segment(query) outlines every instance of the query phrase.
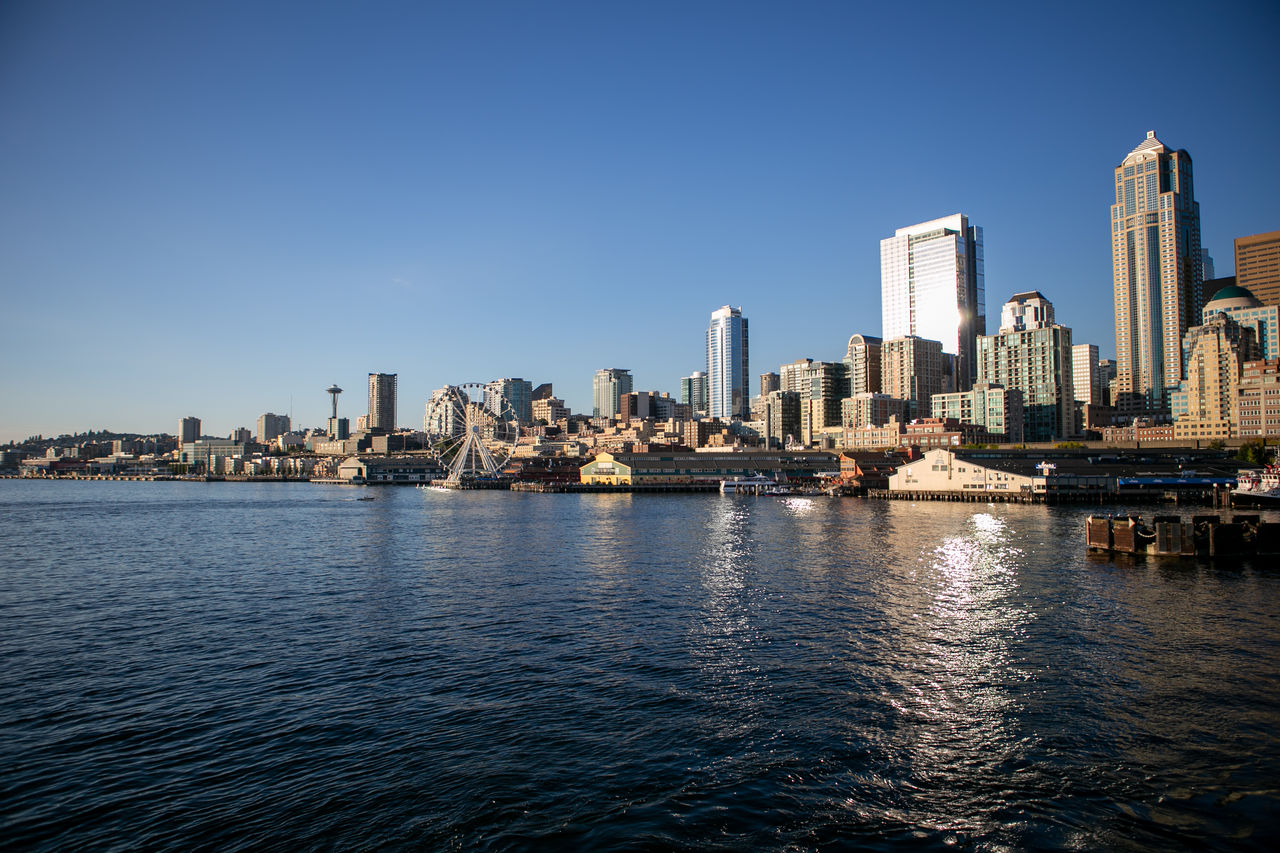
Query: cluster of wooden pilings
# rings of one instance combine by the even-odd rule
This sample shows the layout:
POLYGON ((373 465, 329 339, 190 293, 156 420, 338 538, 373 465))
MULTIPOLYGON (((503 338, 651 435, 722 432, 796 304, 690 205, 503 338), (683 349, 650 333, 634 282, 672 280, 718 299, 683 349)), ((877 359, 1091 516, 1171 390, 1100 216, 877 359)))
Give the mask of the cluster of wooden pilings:
POLYGON ((1260 516, 1236 514, 1228 521, 1217 515, 1194 515, 1189 522, 1179 516, 1157 515, 1149 526, 1138 516, 1104 517, 1090 516, 1085 527, 1089 550, 1136 555, 1189 557, 1206 557, 1280 555, 1280 524, 1261 521, 1260 516))

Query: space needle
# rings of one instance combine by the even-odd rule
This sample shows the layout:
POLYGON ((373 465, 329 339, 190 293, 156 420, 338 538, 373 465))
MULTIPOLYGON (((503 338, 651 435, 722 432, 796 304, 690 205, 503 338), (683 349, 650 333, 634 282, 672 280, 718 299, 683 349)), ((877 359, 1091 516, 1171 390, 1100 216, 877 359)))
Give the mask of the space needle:
POLYGON ((326 389, 332 400, 332 414, 330 419, 328 432, 332 439, 343 440, 349 437, 349 428, 347 420, 338 418, 338 396, 344 391, 335 384, 326 389))

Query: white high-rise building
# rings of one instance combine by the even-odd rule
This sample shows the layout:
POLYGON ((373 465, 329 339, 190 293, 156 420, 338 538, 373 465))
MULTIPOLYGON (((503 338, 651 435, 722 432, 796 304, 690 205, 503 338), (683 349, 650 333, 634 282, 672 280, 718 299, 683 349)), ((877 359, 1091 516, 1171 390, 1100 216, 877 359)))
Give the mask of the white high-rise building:
POLYGON ((750 419, 750 384, 748 334, 748 320, 742 316, 741 309, 725 305, 712 313, 707 334, 707 385, 709 414, 713 418, 734 419, 750 419))
POLYGON ((882 340, 887 341, 908 335, 941 342, 944 352, 956 354, 958 365, 956 384, 961 389, 967 388, 976 375, 976 337, 986 334, 986 317, 982 228, 970 225, 966 215, 956 214, 951 216, 897 229, 894 236, 881 240, 882 296, 882 340))
POLYGON ((707 379, 704 371, 695 371, 689 376, 681 378, 681 395, 682 401, 690 406, 694 416, 699 417, 705 416, 708 410, 707 379))
POLYGON ((505 407, 498 403, 498 398, 504 399, 511 412, 520 423, 528 425, 533 422, 532 405, 532 397, 533 389, 530 381, 519 378, 505 378, 491 381, 485 386, 484 403, 493 413, 502 413, 505 407))
POLYGON ((1019 390, 1022 394, 1024 439, 1029 442, 1057 441, 1074 434, 1076 401, 1073 385, 1073 359, 1071 329, 1055 323, 1052 305, 1039 292, 1026 292, 1015 295, 1004 307, 1001 315, 1009 319, 1010 325, 994 335, 982 336, 977 339, 979 381, 1019 390))
POLYGON ((1090 405, 1101 405, 1103 400, 1101 373, 1099 369, 1099 347, 1093 344, 1074 344, 1072 350, 1073 391, 1077 402, 1090 405))
POLYGON ((595 374, 593 382, 593 418, 615 418, 621 413, 621 398, 633 391, 633 380, 629 370, 616 368, 599 369, 595 374))
POLYGON ((1030 291, 1016 294, 1002 306, 999 332, 1022 331, 1044 328, 1055 324, 1055 315, 1052 303, 1038 291, 1030 291))

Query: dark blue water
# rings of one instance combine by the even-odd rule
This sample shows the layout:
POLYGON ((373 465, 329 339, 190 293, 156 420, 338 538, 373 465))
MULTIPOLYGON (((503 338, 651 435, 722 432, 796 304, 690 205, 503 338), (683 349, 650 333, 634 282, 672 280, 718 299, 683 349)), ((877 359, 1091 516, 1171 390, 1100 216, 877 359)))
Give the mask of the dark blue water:
POLYGON ((1117 563, 1085 555, 1083 509, 813 499, 423 492, 281 484, 51 483, 0 481, 0 839, 8 849, 939 849, 1269 849, 1280 830, 1280 565, 1117 563))

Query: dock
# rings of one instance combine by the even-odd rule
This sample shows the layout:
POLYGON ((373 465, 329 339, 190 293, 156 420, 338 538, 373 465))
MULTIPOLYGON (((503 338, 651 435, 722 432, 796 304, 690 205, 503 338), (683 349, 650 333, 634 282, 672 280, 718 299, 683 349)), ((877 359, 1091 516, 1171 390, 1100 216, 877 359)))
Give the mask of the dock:
POLYGON ((542 493, 715 493, 719 491, 719 483, 693 483, 625 485, 586 484, 578 482, 515 482, 510 487, 511 491, 542 493))

